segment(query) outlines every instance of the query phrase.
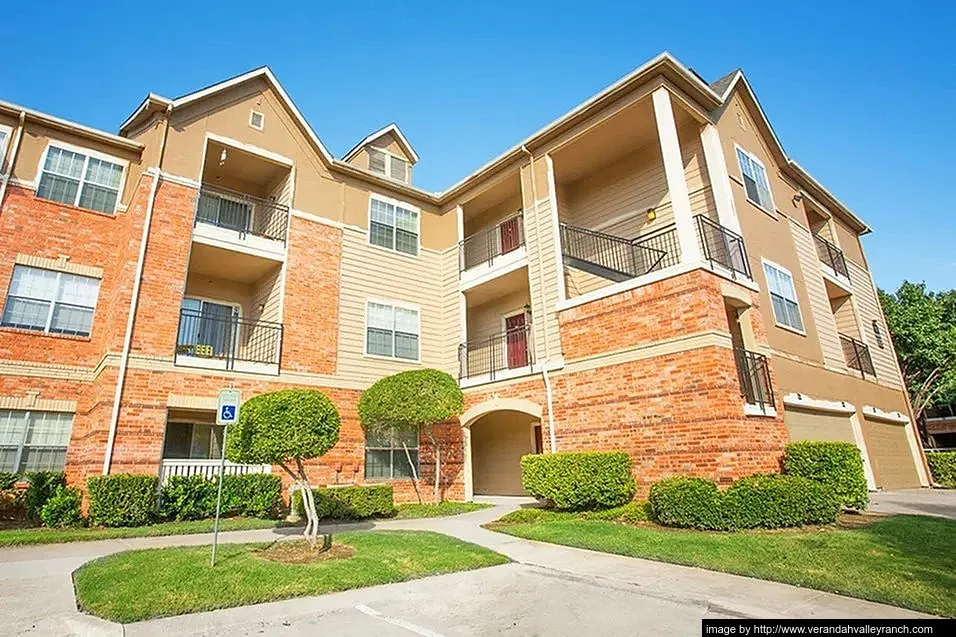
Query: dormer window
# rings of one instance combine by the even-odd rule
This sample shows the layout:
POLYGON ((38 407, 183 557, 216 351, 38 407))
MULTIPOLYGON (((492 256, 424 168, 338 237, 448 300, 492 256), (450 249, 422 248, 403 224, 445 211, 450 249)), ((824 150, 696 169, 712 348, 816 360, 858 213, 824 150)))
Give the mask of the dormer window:
POLYGON ((408 183, 408 162, 386 151, 376 148, 368 147, 369 161, 369 171, 403 183, 408 183))

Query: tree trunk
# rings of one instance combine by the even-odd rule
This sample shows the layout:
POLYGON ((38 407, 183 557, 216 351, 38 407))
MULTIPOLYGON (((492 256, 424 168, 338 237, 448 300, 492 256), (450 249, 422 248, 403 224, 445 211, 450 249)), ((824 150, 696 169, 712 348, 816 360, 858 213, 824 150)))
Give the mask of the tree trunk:
POLYGON ((441 466, 441 447, 430 428, 426 434, 433 446, 435 455, 435 467, 434 490, 434 501, 438 504, 441 500, 440 486, 441 466))
POLYGON ((402 444, 412 473, 412 480, 414 489, 420 505, 423 504, 422 498, 418 482, 418 476, 414 465, 411 459, 407 444, 403 442, 402 444))
MULTIPOLYGON (((314 494, 309 483, 305 469, 301 461, 297 459, 297 463, 299 472, 299 483, 302 494, 303 506, 306 513, 307 520, 307 524, 303 534, 309 542, 312 549, 316 550, 317 539, 319 532, 319 521, 315 505, 314 494)), ((332 538, 331 534, 324 534, 323 541, 322 551, 328 550, 332 544, 332 538)))

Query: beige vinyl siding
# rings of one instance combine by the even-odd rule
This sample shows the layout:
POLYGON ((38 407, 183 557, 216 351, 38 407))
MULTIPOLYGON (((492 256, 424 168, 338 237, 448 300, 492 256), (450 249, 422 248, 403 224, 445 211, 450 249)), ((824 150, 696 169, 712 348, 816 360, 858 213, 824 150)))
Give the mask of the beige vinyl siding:
POLYGON ((204 299, 211 301, 237 305, 241 307, 242 317, 247 318, 253 316, 253 310, 256 306, 252 302, 253 293, 250 285, 238 282, 195 273, 190 273, 186 282, 185 296, 204 299))
POLYGON ((570 266, 565 266, 564 270, 566 293, 568 298, 573 298, 607 286, 613 283, 613 281, 570 266))
POLYGON ((526 208, 526 243, 529 256, 529 281, 533 321, 534 351, 536 362, 543 362, 549 358, 556 358, 561 355, 561 345, 556 310, 558 298, 558 271, 556 259, 555 231, 550 199, 545 199, 530 207, 530 213, 526 208))
POLYGON ((810 313, 817 332, 825 365, 842 370, 846 367, 841 345, 838 336, 838 328, 832 312, 814 243, 810 231, 791 219, 790 226, 800 264, 800 271, 804 274, 807 293, 810 304, 810 313))
POLYGON ((252 286, 251 312, 249 316, 254 317, 258 320, 273 322, 280 322, 281 316, 281 267, 277 267, 252 286), (264 306, 260 313, 258 309, 260 305, 264 306))
POLYGON ((461 326, 459 280, 459 264, 458 247, 454 246, 445 250, 441 255, 441 287, 443 352, 441 368, 456 376, 459 368, 458 350, 461 340, 461 326))
POLYGON ((869 272, 849 259, 847 263, 853 290, 853 296, 857 312, 864 331, 861 340, 869 346, 871 356, 879 383, 894 388, 902 388, 903 384, 899 366, 883 313, 875 292, 875 288, 869 272), (884 348, 878 348, 873 331, 872 324, 874 320, 878 321, 883 336, 884 348))
POLYGON ((438 251, 422 248, 418 257, 405 256, 368 245, 366 231, 345 227, 343 234, 341 265, 341 304, 338 361, 338 374, 342 379, 370 383, 383 376, 418 367, 434 367, 457 375, 457 368, 451 367, 447 352, 442 281, 442 257, 438 251), (421 363, 365 356, 366 300, 389 301, 419 306, 420 339, 419 343, 421 363))
POLYGON ((528 288, 514 291, 483 304, 468 308, 467 317, 469 343, 473 340, 495 335, 503 332, 503 316, 520 312, 524 306, 530 305, 530 296, 528 288))
POLYGON ((830 303, 835 322, 839 333, 856 339, 861 340, 856 316, 850 296, 846 296, 840 298, 830 299, 830 303))
POLYGON ((519 193, 507 198, 485 210, 467 219, 464 224, 464 236, 468 237, 492 227, 501 221, 517 214, 521 211, 521 198, 519 193))
POLYGON ((791 441, 801 441, 805 440, 818 441, 835 441, 848 442, 856 444, 848 414, 838 414, 798 409, 787 407, 785 411, 785 421, 791 441))

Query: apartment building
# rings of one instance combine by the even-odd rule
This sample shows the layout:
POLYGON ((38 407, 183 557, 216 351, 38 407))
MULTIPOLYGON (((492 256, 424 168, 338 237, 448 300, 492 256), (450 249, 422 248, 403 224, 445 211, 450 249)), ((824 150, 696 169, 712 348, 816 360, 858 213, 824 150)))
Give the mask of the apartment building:
MULTIPOLYGON (((368 135, 341 159, 332 156, 267 67, 175 99, 149 94, 113 135, 8 103, 0 103, 0 295, 0 471, 63 468, 76 485, 103 471, 168 475, 212 474, 223 442, 214 418, 217 389, 235 386, 245 398, 284 387, 313 387, 327 393, 343 414, 340 443, 310 469, 319 484, 392 482, 399 500, 413 497, 404 444, 424 481, 434 474, 433 452, 425 439, 365 439, 355 411, 361 391, 383 375, 425 366, 458 375, 466 397, 466 412, 441 430, 444 497, 521 493, 519 459, 523 454, 592 449, 621 449, 633 454, 640 489, 669 474, 698 474, 726 482, 750 473, 775 471, 789 439, 847 440, 861 447, 871 488, 927 485, 927 474, 893 350, 860 242, 869 227, 784 152, 744 75, 738 71, 709 84, 669 55, 663 53, 439 194, 414 186, 416 151, 395 124, 368 135)), ((230 472, 273 471, 271 466, 227 465, 230 472)))

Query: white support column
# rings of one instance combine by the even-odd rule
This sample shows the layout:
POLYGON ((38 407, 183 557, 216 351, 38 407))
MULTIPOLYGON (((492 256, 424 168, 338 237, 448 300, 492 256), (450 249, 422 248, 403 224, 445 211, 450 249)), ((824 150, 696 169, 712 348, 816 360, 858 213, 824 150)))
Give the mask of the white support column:
POLYGON ((736 233, 741 234, 740 224, 735 208, 729 176, 722 147, 717 128, 712 124, 706 124, 701 131, 700 136, 707 169, 717 209, 718 218, 721 225, 736 233))
POLYGON ((652 96, 655 117, 667 184, 671 200, 681 254, 681 263, 697 263, 703 260, 697 237, 697 231, 691 210, 688 188, 685 177, 679 141, 670 97, 668 90, 662 87, 654 91, 652 96))
POLYGON ((558 303, 562 302, 567 299, 565 276, 564 275, 563 257, 561 248, 560 227, 560 221, 558 205, 558 197, 555 176, 554 163, 552 158, 549 153, 545 158, 547 169, 547 173, 551 204, 552 228, 558 287, 558 303))

